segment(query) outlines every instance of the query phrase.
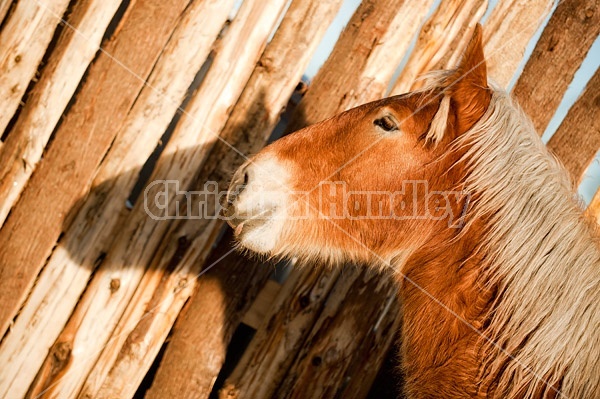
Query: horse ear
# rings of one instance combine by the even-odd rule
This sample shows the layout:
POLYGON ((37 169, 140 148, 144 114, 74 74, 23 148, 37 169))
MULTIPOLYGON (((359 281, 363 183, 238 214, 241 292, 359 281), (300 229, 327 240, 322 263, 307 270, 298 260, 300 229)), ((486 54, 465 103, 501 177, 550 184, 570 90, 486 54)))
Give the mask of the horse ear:
POLYGON ((454 108, 455 116, 455 128, 457 134, 461 134, 468 130, 484 115, 491 101, 491 92, 488 87, 487 76, 487 68, 483 52, 482 35, 482 28, 480 24, 477 24, 472 37, 467 47, 459 64, 456 68, 449 76, 447 82, 446 95, 449 95, 451 99, 451 107, 454 108))

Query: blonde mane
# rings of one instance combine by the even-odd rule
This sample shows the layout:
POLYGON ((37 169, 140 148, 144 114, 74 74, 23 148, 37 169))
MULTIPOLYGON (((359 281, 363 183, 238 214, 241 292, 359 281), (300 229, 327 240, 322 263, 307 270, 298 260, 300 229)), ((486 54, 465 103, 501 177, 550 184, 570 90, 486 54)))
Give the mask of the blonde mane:
MULTIPOLYGON (((505 92, 494 88, 491 102, 484 117, 453 143, 453 149, 468 148, 461 161, 468 171, 463 189, 476 194, 467 212, 467 221, 488 220, 478 251, 484 258, 485 284, 495 288, 498 294, 490 312, 481 354, 488 361, 481 373, 495 378, 492 388, 498 397, 511 398, 556 396, 570 398, 600 398, 600 253, 595 222, 585 216, 564 167, 546 149, 529 120, 505 92)), ((443 82, 445 74, 439 74, 432 87, 443 82)), ((431 137, 440 138, 439 132, 430 132, 431 137)), ((468 231, 469 222, 463 231, 468 231)))

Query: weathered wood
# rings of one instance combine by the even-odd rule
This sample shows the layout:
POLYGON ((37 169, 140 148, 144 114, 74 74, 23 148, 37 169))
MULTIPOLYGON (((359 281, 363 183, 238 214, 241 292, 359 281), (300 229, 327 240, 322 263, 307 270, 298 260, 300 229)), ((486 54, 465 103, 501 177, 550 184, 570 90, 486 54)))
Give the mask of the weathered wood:
POLYGON ((360 4, 337 43, 334 50, 312 82, 311 88, 323 88, 318 90, 309 90, 299 105, 298 109, 287 130, 294 131, 306 125, 318 122, 352 107, 380 97, 385 93, 387 85, 427 12, 431 8, 432 1, 365 0, 360 4))
POLYGON ((258 329, 269 313, 272 303, 279 293, 281 289, 281 284, 272 280, 268 280, 246 313, 245 312, 241 322, 256 330, 258 329))
POLYGON ((461 54, 472 34, 476 24, 484 14, 488 6, 488 0, 443 0, 439 6, 422 28, 420 32, 416 43, 404 68, 395 83, 391 91, 391 95, 401 94, 418 88, 422 86, 423 81, 414 81, 422 74, 433 70, 447 68, 450 55, 461 54))
POLYGON ((340 274, 340 269, 318 270, 308 265, 306 270, 293 270, 283 286, 272 306, 268 317, 258 331, 244 355, 220 393, 221 399, 238 398, 272 398, 277 388, 285 377, 287 370, 298 352, 302 349, 305 339, 324 307, 324 302, 340 274))
POLYGON ((0 0, 0 22, 3 21, 7 14, 13 2, 13 0, 0 0))
MULTIPOLYGON (((105 260, 92 279, 67 325, 64 332, 71 331, 72 335, 62 334, 58 337, 54 347, 58 348, 67 343, 73 349, 67 362, 59 365, 64 375, 60 380, 46 379, 42 385, 56 384, 55 391, 58 396, 69 396, 81 389, 81 396, 99 397, 99 392, 116 359, 124 340, 141 316, 128 311, 132 319, 123 319, 119 329, 126 332, 109 339, 115 327, 123 315, 144 275, 145 268, 150 264, 169 224, 162 220, 154 220, 146 213, 144 200, 139 200, 127 221, 119 227, 114 242, 105 260), (105 343, 111 344, 103 350, 105 343)), ((229 109, 234 105, 286 1, 278 0, 267 2, 250 1, 244 3, 223 39, 207 76, 186 110, 186 117, 181 120, 157 165, 151 180, 168 179, 178 179, 183 190, 189 183, 190 178, 202 162, 202 151, 208 151, 214 140, 214 131, 220 130, 218 124, 223 122, 229 109), (190 143, 199 143, 199 148, 189 148, 190 143)), ((114 389, 123 391, 116 396, 129 396, 126 392, 136 388, 146 370, 142 367, 131 366, 121 380, 114 379, 114 389)), ((155 353, 149 350, 139 357, 140 352, 134 352, 132 357, 118 358, 121 366, 130 361, 149 366, 155 353)), ((165 291, 161 294, 176 302, 173 311, 183 304, 190 292, 181 291, 165 291)), ((149 296, 140 295, 135 298, 149 299, 154 293, 153 287, 161 283, 148 274, 146 281, 149 296)), ((171 277, 165 284, 177 284, 188 272, 186 263, 180 274, 173 272, 171 277)), ((54 357, 52 351, 48 357, 48 368, 53 369, 54 357)), ((153 205, 148 210, 158 214, 158 208, 153 205)), ((141 302, 135 310, 146 311, 141 302)), ((168 312, 164 316, 168 319, 177 313, 168 312)), ((137 346, 139 342, 128 340, 130 344, 137 346)), ((171 328, 166 321, 162 327, 171 328)), ((174 203, 172 195, 170 205, 174 203)))
POLYGON ((344 271, 336 282, 315 325, 302 345, 302 349, 289 369, 285 378, 273 397, 282 398, 339 398, 358 399, 366 396, 381 364, 382 360, 394 338, 398 327, 400 310, 396 296, 395 282, 390 278, 383 278, 378 272, 364 273, 357 269, 344 271), (358 324, 363 333, 357 335, 353 334, 358 324), (363 319, 369 320, 373 324, 363 323, 363 319), (372 352, 380 353, 373 357, 372 352), (356 360, 349 361, 350 357, 356 360))
POLYGON ((489 77, 502 87, 506 88, 515 74, 522 60, 527 46, 533 35, 541 25, 545 18, 550 13, 554 0, 531 0, 527 1, 517 0, 505 0, 497 3, 484 26, 484 44, 489 77))
POLYGON ((178 0, 167 5, 160 0, 153 0, 134 4, 124 25, 115 39, 107 44, 105 53, 101 53, 96 61, 90 68, 87 78, 70 110, 55 133, 54 139, 11 213, 0 232, 0 291, 0 333, 5 331, 31 287, 36 276, 51 252, 61 231, 68 226, 78 199, 87 192, 99 164, 114 138, 142 87, 157 58, 164 47, 187 0, 178 0))
POLYGON ((538 133, 542 135, 559 105, 567 88, 590 48, 600 33, 600 6, 597 0, 565 0, 560 2, 551 17, 524 68, 513 90, 513 94, 523 109, 531 118, 538 133))
MULTIPOLYGON (((358 104, 379 98, 384 95, 388 82, 408 45, 430 6, 430 1, 421 3, 390 1, 366 2, 361 4, 342 34, 331 55, 317 75, 297 110, 289 130, 298 129, 308 123, 317 122, 358 104)), ((221 397, 257 398, 262 397, 272 397, 283 380, 315 323, 319 324, 320 312, 340 273, 339 267, 309 274, 307 270, 294 270, 288 280, 284 283, 277 303, 273 307, 266 323, 257 332, 255 337, 221 393, 221 397)), ((379 306, 379 314, 375 315, 361 308, 356 314, 369 314, 373 317, 362 318, 348 330, 335 329, 326 331, 325 341, 334 342, 350 335, 361 342, 370 329, 364 327, 375 323, 380 315, 384 324, 395 321, 397 315, 386 312, 379 306)), ((383 358, 387 348, 383 345, 375 345, 366 356, 359 359, 347 357, 348 369, 355 369, 356 363, 372 361, 374 365, 383 358)), ((396 290, 389 286, 389 291, 382 290, 374 295, 371 303, 384 303, 396 290)), ((304 358, 296 367, 300 369, 309 367, 311 359, 304 358)), ((345 381, 335 380, 330 388, 340 390, 345 381)), ((290 375, 286 383, 292 386, 299 382, 290 375)), ((379 368, 375 366, 369 371, 374 376, 379 368)), ((370 374, 362 377, 369 380, 370 374)))
POLYGON ((2 98, 2 108, 0 114, 0 132, 4 131, 13 115, 17 109, 23 95, 35 73, 57 26, 69 3, 69 0, 50 0, 43 2, 37 2, 19 1, 0 34, 0 98, 2 98))
POLYGON ((587 168, 600 148, 600 70, 598 68, 577 101, 572 107, 558 129, 548 142, 548 146, 558 157, 569 171, 574 182, 579 186, 587 168))
POLYGON ((0 397, 10 392, 17 396, 31 384, 50 347, 57 337, 76 305, 95 266, 109 249, 115 235, 114 230, 126 216, 125 201, 137 178, 141 166, 151 153, 176 112, 196 74, 207 57, 213 43, 226 20, 232 0, 228 5, 218 0, 202 0, 194 2, 188 6, 186 13, 163 50, 148 79, 148 84, 143 88, 110 149, 99 168, 92 185, 92 192, 85 200, 73 222, 48 260, 18 318, 0 347, 0 362, 6 363, 10 362, 11 366, 0 370, 0 397))
POLYGON ((272 272, 272 268, 257 262, 250 261, 241 255, 231 251, 232 234, 228 234, 213 253, 206 264, 214 267, 199 279, 195 293, 179 316, 162 362, 151 387, 144 397, 151 398, 207 398, 223 363, 228 344, 240 320, 272 272))
MULTIPOLYGON (((296 84, 294 77, 299 79, 327 26, 326 22, 332 20, 341 3, 337 0, 325 2, 296 2, 292 4, 275 35, 263 54, 221 135, 229 144, 219 142, 213 149, 196 179, 198 190, 207 181, 218 181, 222 190, 227 184, 234 162, 241 163, 237 150, 243 153, 255 152, 263 146, 296 84), (296 41, 298 29, 311 33, 300 42, 296 41), (230 159, 237 156, 235 162, 230 159), (229 145, 235 146, 236 152, 229 145)), ((220 220, 191 220, 176 223, 162 240, 162 244, 155 256, 151 268, 163 272, 174 269, 183 274, 188 270, 187 279, 193 280, 211 246, 213 239, 209 234, 218 231, 222 223, 220 220), (176 240, 187 244, 174 245, 176 240)), ((155 336, 166 335, 172 322, 159 313, 154 316, 157 321, 153 326, 146 326, 136 318, 122 318, 128 322, 127 328, 132 330, 126 341, 106 348, 118 356, 100 392, 99 397, 112 393, 123 371, 149 366, 160 345, 149 346, 144 344, 155 336), (145 364, 136 358, 144 356, 145 364)), ((214 380, 225 355, 226 341, 220 349, 216 345, 209 354, 213 361, 204 363, 195 358, 184 359, 178 358, 173 362, 167 352, 164 362, 168 367, 160 369, 168 376, 193 373, 196 383, 188 390, 179 384, 159 385, 157 395, 164 397, 160 390, 172 391, 174 396, 187 395, 207 395, 214 380)), ((230 334, 241 316, 227 325, 225 330, 221 330, 210 323, 185 324, 187 331, 205 342, 216 342, 230 334)), ((168 300, 167 294, 172 291, 172 283, 166 275, 164 284, 153 293, 151 288, 141 284, 138 291, 153 295, 162 302, 168 300)), ((132 301, 130 308, 148 312, 144 302, 132 301)), ((203 295, 201 300, 211 300, 203 295)), ((177 309, 178 303, 169 307, 177 309)), ((205 318, 211 314, 204 312, 205 318)), ((240 290, 248 289, 241 285, 240 290)))
POLYGON ((4 222, 6 217, 34 170, 51 135, 89 64, 98 51, 104 32, 122 0, 85 0, 76 3, 67 21, 68 26, 63 29, 49 58, 41 73, 38 81, 29 95, 26 103, 0 152, 0 227, 4 222))

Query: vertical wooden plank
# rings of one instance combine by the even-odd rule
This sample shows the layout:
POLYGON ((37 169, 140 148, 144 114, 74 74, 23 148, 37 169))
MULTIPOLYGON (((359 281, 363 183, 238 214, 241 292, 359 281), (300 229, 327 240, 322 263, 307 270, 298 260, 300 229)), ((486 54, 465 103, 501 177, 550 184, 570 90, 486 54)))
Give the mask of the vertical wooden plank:
POLYGON ((119 7, 121 0, 85 0, 75 4, 67 22, 70 27, 64 28, 37 82, 27 100, 0 153, 0 226, 4 223, 5 219, 41 158, 44 149, 53 131, 89 64, 98 51, 104 33, 113 16, 119 7))
MULTIPOLYGON (((252 283, 266 270, 258 270, 256 275, 250 267, 243 275, 253 275, 230 284, 228 264, 249 263, 242 255, 231 254, 233 261, 217 266, 212 278, 219 277, 219 282, 212 281, 210 275, 199 279, 199 286, 207 288, 192 298, 188 311, 176 327, 154 382, 146 397, 151 398, 177 397, 186 398, 202 398, 209 394, 225 359, 227 345, 242 315, 237 309, 243 306, 243 300, 252 297, 258 292, 252 283), (214 309, 215 303, 222 305, 214 309)), ((273 39, 265 51, 238 102, 223 132, 224 137, 243 152, 255 152, 263 146, 279 118, 280 113, 300 78, 327 27, 341 6, 341 0, 302 1, 296 0, 291 5, 273 39), (301 41, 296 40, 298 31, 307 32, 301 41)), ((230 171, 244 159, 224 145, 217 145, 212 158, 206 164, 209 169, 200 173, 199 181, 219 179, 221 186, 226 187, 230 171)), ((207 227, 191 221, 188 228, 202 229, 207 227)), ((205 246, 200 242, 190 248, 205 246)))
POLYGON ((548 142, 548 147, 554 152, 569 171, 574 182, 579 185, 589 164, 593 161, 595 155, 600 148, 600 70, 598 68, 577 101, 572 107, 556 132, 548 142))
POLYGON ((0 368, 0 397, 12 392, 16 397, 27 390, 53 343, 64 326, 86 286, 95 266, 109 249, 115 234, 114 230, 126 216, 125 201, 137 178, 141 166, 151 153, 176 112, 196 74, 207 57, 212 46, 226 19, 234 0, 195 0, 190 5, 162 52, 148 79, 148 85, 144 86, 110 149, 96 173, 90 194, 85 200, 80 210, 46 264, 16 321, 0 346, 0 363, 10 363, 12 367, 0 368))
POLYGON ((526 48, 530 40, 551 10, 554 0, 532 0, 528 1, 514 0, 505 0, 497 3, 484 26, 484 43, 489 77, 502 87, 506 88, 516 72, 522 60, 526 48))
POLYGON ((132 106, 155 62, 173 31, 175 24, 189 0, 177 0, 166 5, 158 0, 135 2, 117 37, 106 45, 106 50, 91 67, 87 78, 72 107, 55 133, 54 139, 6 222, 0 231, 0 292, 0 332, 4 333, 25 298, 42 266, 50 254, 61 232, 69 222, 67 216, 72 213, 78 199, 88 191, 98 166, 132 106))
POLYGON ((13 0, 0 0, 0 22, 3 21, 7 14, 13 2, 13 0))
POLYGON ((0 34, 0 98, 2 98, 2 108, 0 112, 0 132, 4 131, 13 115, 17 109, 20 101, 36 71, 56 28, 68 5, 69 0, 48 0, 39 2, 19 1, 0 34))
MULTIPOLYGON (((112 246, 103 263, 94 275, 63 332, 58 337, 47 359, 44 369, 58 372, 37 381, 36 387, 55 385, 53 395, 69 397, 78 392, 83 397, 90 396, 96 398, 110 391, 120 398, 135 389, 145 372, 144 368, 129 367, 127 373, 112 380, 105 380, 116 361, 121 365, 131 362, 149 366, 155 354, 151 351, 133 352, 130 357, 117 358, 120 349, 131 330, 143 315, 144 308, 134 307, 124 314, 147 268, 151 268, 144 280, 146 291, 142 289, 135 298, 143 301, 151 299, 156 288, 172 302, 164 301, 164 305, 173 305, 172 310, 163 315, 172 323, 177 313, 175 309, 185 301, 193 288, 192 284, 168 293, 158 289, 164 270, 159 270, 151 264, 170 222, 152 219, 147 212, 142 198, 136 204, 126 221, 117 228, 112 246), (60 362, 55 355, 64 347, 70 348, 67 356, 60 362), (104 393, 99 392, 105 381, 110 381, 104 393), (121 317, 123 322, 115 329, 121 317)), ((180 189, 185 189, 203 161, 202 154, 209 151, 219 130, 242 90, 286 2, 282 0, 258 1, 245 1, 217 49, 215 58, 203 83, 186 108, 186 116, 179 123, 159 161, 150 180, 177 179, 180 183, 180 189)), ((195 264, 184 264, 185 268, 176 273, 171 267, 168 284, 180 284, 195 264)), ((142 343, 152 349, 161 342, 154 341, 158 334, 151 341, 142 343)), ((176 239, 171 244, 186 246, 188 242, 176 239)), ((159 215, 158 208, 153 205, 147 210, 159 215)), ((128 340, 128 344, 135 346, 140 342, 128 340)), ((173 205, 175 192, 168 202, 173 205)), ((179 251, 175 259, 181 260, 179 251)), ((155 323, 150 319, 144 323, 155 323)), ((156 186, 154 194, 160 190, 156 186)))
MULTIPOLYGON (((355 105, 379 98, 384 95, 388 82, 410 41, 430 7, 432 2, 365 1, 361 4, 346 27, 328 60, 319 72, 298 108, 290 130, 322 120, 355 105)), ((331 293, 333 287, 338 285, 339 268, 310 273, 306 270, 294 270, 288 280, 284 283, 278 299, 264 325, 260 328, 241 361, 221 393, 221 397, 250 398, 296 395, 299 391, 277 392, 279 386, 285 378, 286 385, 299 389, 302 383, 297 380, 298 374, 287 373, 297 358, 294 370, 309 369, 312 358, 299 358, 299 352, 314 326, 317 330, 326 316, 320 314, 326 300, 334 301, 357 294, 340 288, 331 293)), ((373 294, 369 303, 360 305, 347 315, 352 318, 353 323, 344 324, 350 328, 336 328, 322 332, 322 339, 335 351, 337 342, 347 342, 346 337, 351 336, 358 342, 362 342, 371 331, 364 326, 375 324, 379 320, 385 325, 395 324, 398 316, 372 304, 382 304, 395 295, 395 287, 390 283, 378 292, 373 294), (375 314, 366 309, 376 309, 375 314)), ((349 370, 358 370, 356 363, 373 361, 374 367, 369 371, 375 375, 387 349, 385 344, 379 345, 389 337, 376 337, 369 353, 359 359, 352 357, 347 358, 342 374, 349 370)), ((345 380, 333 381, 327 392, 336 392, 343 396, 345 380)), ((364 276, 356 269, 345 269, 344 274, 351 274, 353 279, 358 280, 364 276)), ((367 381, 371 375, 362 375, 367 381)))
POLYGON ((272 268, 259 262, 251 261, 230 250, 232 235, 228 234, 206 262, 208 266, 215 265, 198 280, 196 289, 186 307, 180 314, 169 342, 163 359, 150 389, 146 394, 145 398, 208 398, 225 358, 227 346, 240 320, 248 309, 271 273, 272 268))
POLYGON ((422 82, 415 82, 419 75, 434 70, 448 68, 447 62, 450 55, 462 52, 473 32, 475 26, 485 12, 488 6, 488 0, 443 0, 429 19, 423 26, 407 63, 395 83, 391 91, 391 95, 401 94, 422 86, 422 82))
MULTIPOLYGON (((263 145, 275 124, 292 91, 301 75, 327 25, 327 20, 331 21, 340 2, 336 0, 325 2, 297 2, 292 4, 281 25, 259 62, 222 133, 224 138, 237 149, 233 154, 239 159, 238 152, 255 151, 263 145), (299 30, 312 32, 303 38, 302 45, 294 41, 299 30), (240 147, 240 140, 251 148, 240 147)), ((114 387, 127 369, 139 367, 137 358, 139 352, 148 353, 146 361, 149 365, 160 346, 146 343, 151 342, 155 336, 165 337, 173 322, 165 312, 155 311, 147 304, 134 298, 147 296, 152 298, 150 303, 159 303, 171 310, 178 311, 189 294, 182 290, 173 300, 175 288, 181 284, 181 280, 192 281, 207 255, 222 222, 217 220, 187 220, 177 222, 164 238, 151 266, 159 274, 165 273, 157 287, 147 284, 148 278, 145 276, 118 327, 128 335, 104 352, 118 357, 97 396, 102 397, 115 394, 114 387), (143 319, 152 318, 152 324, 143 319)), ((199 190, 206 181, 218 181, 221 187, 226 186, 229 174, 235 166, 230 160, 231 148, 221 142, 216 145, 196 179, 199 190)), ((219 362, 219 348, 215 347, 208 364, 203 364, 199 370, 182 371, 183 375, 194 373, 196 383, 207 395, 219 369, 213 369, 219 362)), ((209 323, 206 328, 214 330, 204 340, 210 337, 222 340, 221 334, 227 332, 222 328, 233 329, 235 325, 222 326, 209 323)), ((210 296, 211 292, 207 292, 208 298, 202 293, 202 304, 222 303, 222 299, 210 296)), ((165 389, 176 389, 178 398, 187 386, 171 385, 165 389)), ((238 286, 240 293, 246 291, 248 281, 239 281, 238 286)), ((203 317, 214 314, 203 308, 203 317)), ((199 326, 194 323, 193 328, 198 330, 199 326)), ((229 300, 225 300, 224 305, 230 304, 229 300)), ((200 359, 189 359, 195 363, 200 359)), ((226 313, 223 317, 232 317, 226 313)), ((195 395, 199 393, 192 389, 195 395)))
POLYGON ((364 398, 367 394, 399 326, 400 307, 396 298, 398 289, 388 276, 383 277, 378 273, 348 273, 344 271, 332 290, 317 321, 309 334, 293 364, 287 372, 286 377, 276 391, 275 398, 334 398, 355 399, 364 398), (378 356, 373 356, 374 351, 378 356))
POLYGON ((525 112, 531 118, 538 133, 542 135, 559 105, 568 86, 593 43, 600 33, 600 6, 597 0, 562 0, 558 5, 545 28, 513 90, 513 94, 525 112))

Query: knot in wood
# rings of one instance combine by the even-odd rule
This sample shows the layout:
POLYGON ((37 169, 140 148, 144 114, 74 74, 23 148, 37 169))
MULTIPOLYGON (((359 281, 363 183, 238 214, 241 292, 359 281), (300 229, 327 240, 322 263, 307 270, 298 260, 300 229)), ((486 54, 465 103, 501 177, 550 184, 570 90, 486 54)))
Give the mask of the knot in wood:
POLYGON ((63 362, 67 361, 70 356, 72 350, 72 346, 70 342, 60 342, 56 344, 56 345, 53 352, 53 356, 56 360, 57 361, 62 363, 63 362))
POLYGON ((312 365, 316 367, 319 367, 322 363, 322 358, 319 356, 314 356, 311 361, 312 365))
POLYGON ((303 295, 298 298, 298 302, 301 308, 303 309, 309 306, 311 301, 308 295, 303 295))
POLYGON ((119 290, 120 286, 120 279, 116 278, 110 280, 110 289, 111 293, 114 293, 119 290))

